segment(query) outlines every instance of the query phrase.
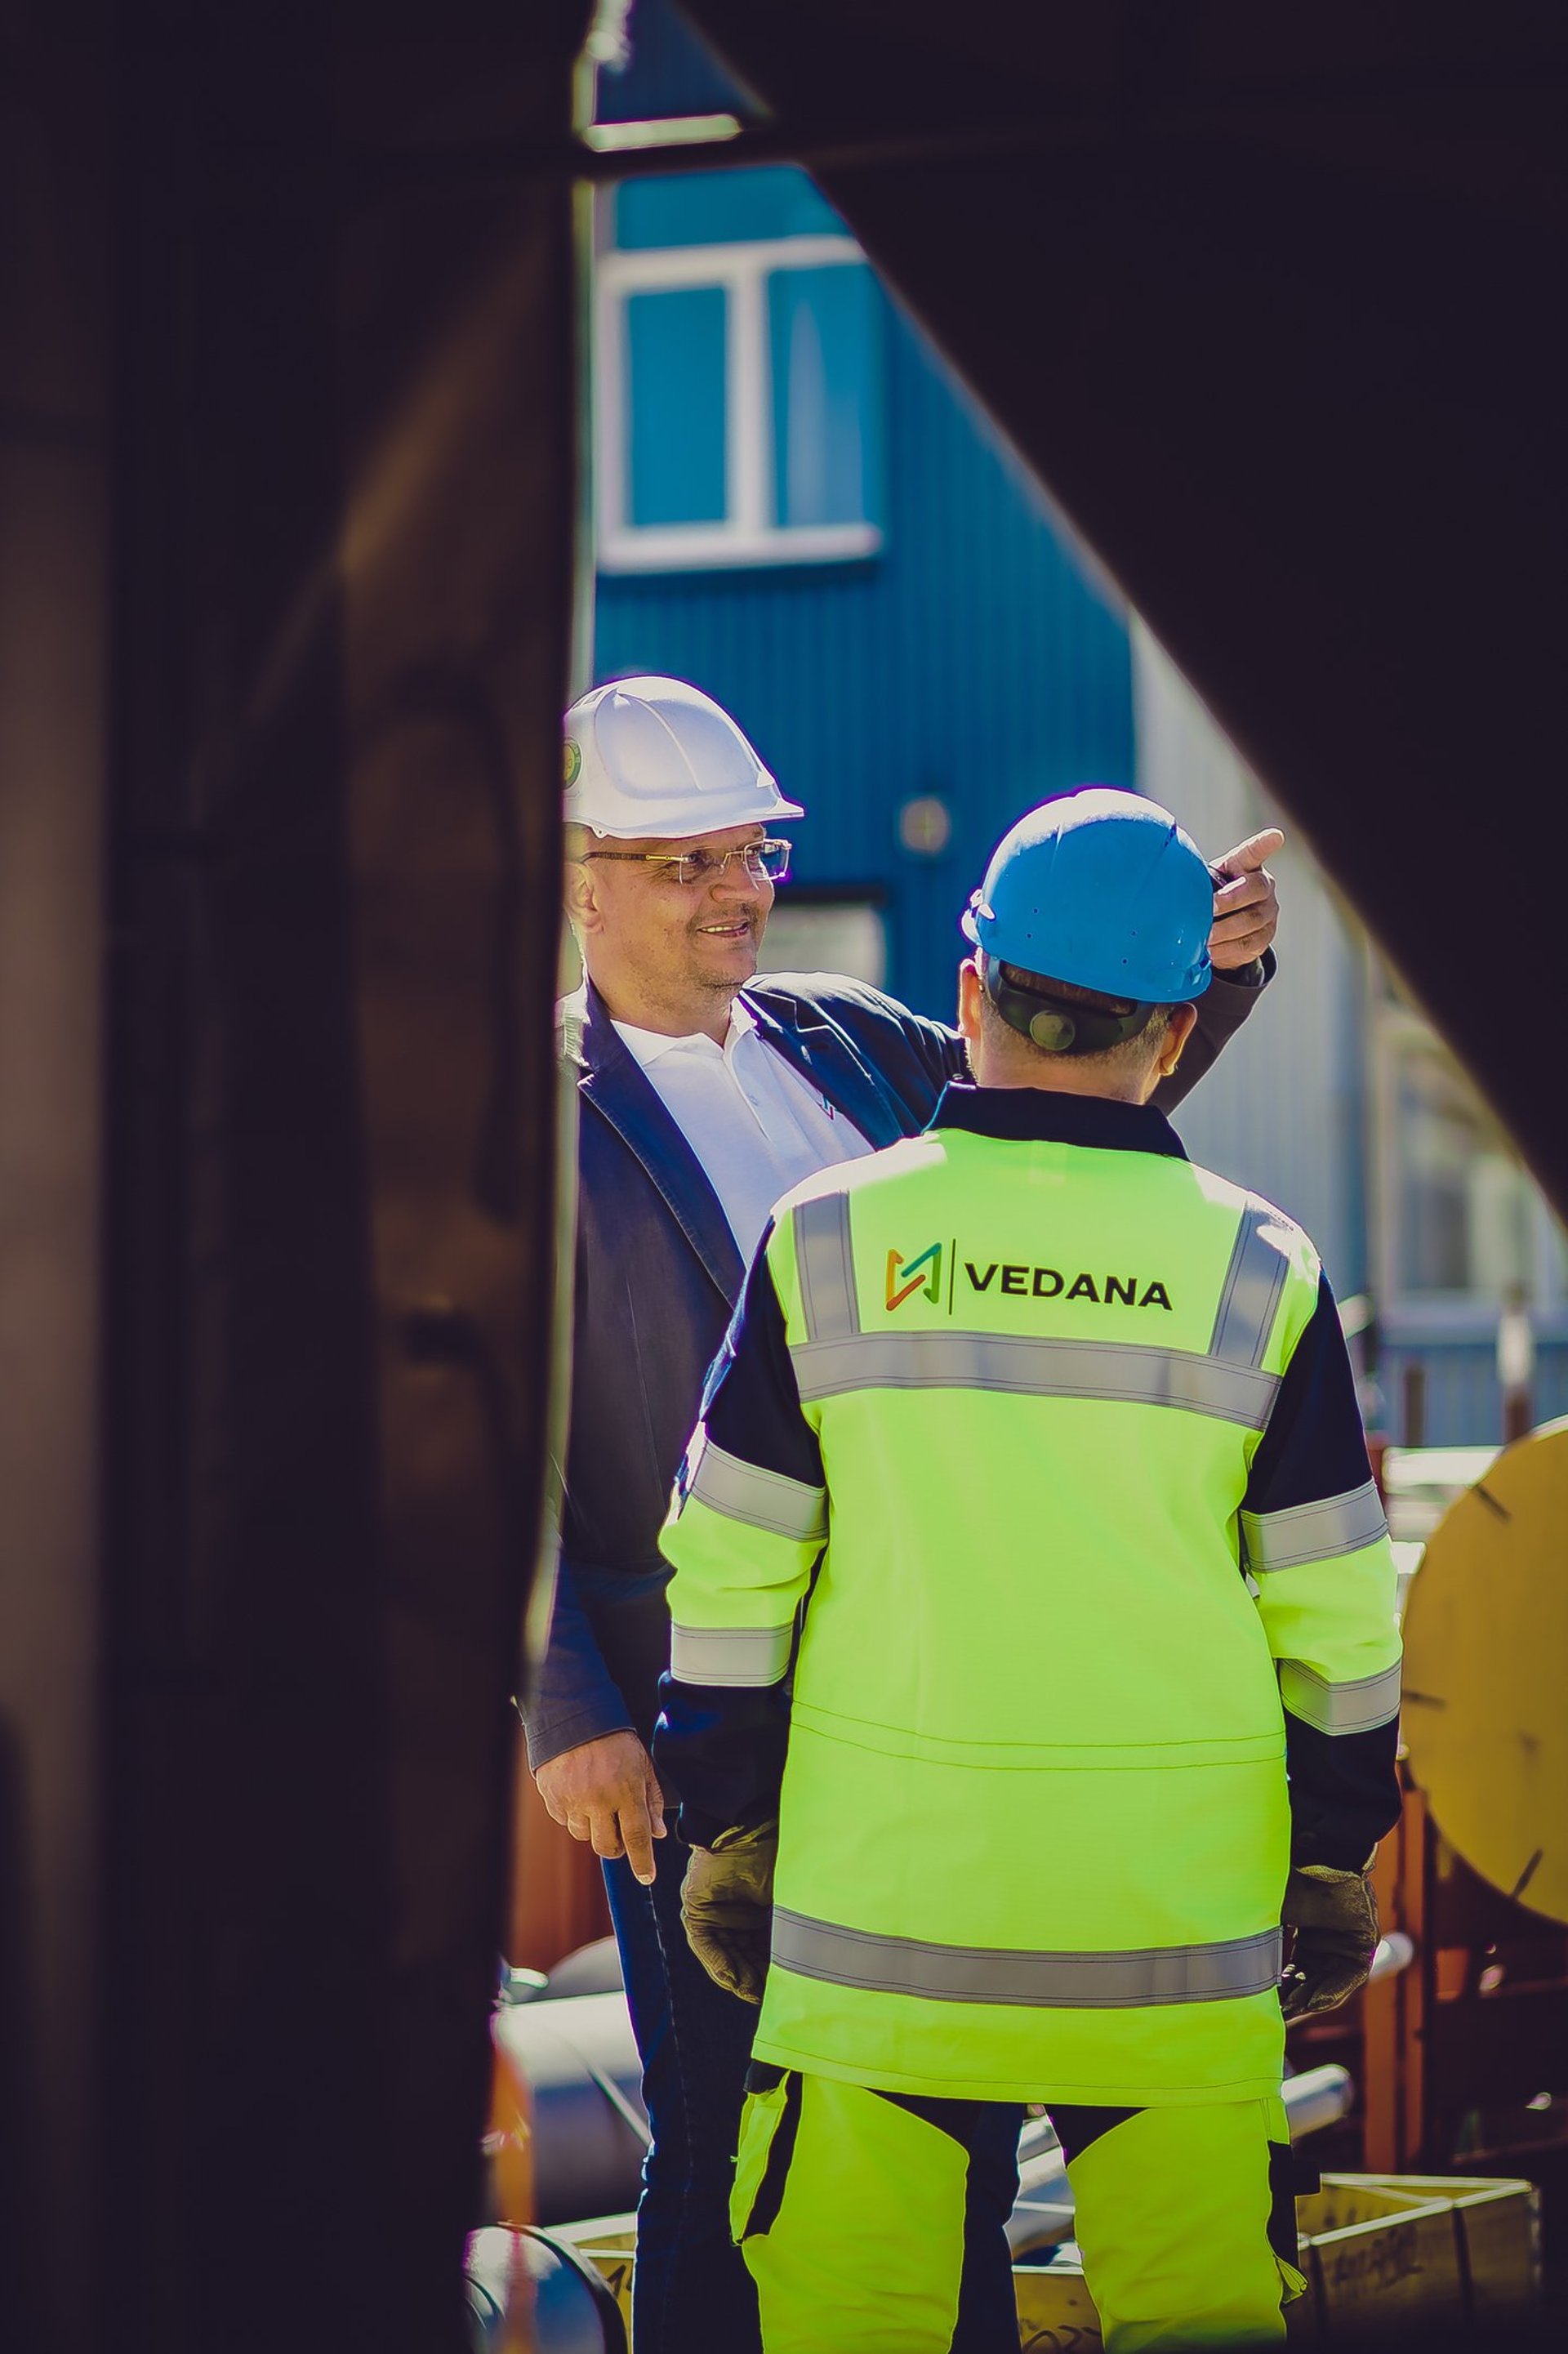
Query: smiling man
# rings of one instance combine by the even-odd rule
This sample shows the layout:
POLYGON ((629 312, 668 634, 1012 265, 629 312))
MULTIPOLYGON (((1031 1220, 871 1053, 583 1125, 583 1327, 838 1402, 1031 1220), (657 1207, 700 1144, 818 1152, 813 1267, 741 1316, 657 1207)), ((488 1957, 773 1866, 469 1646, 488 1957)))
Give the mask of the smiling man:
MULTIPOLYGON (((528 1715, 530 1759, 549 1812, 603 1858, 653 2135, 640 2218, 633 2325, 638 2354, 673 2354, 698 2344, 756 2354, 756 2291, 728 2233, 727 2201, 756 2012, 713 1983, 687 1947, 678 1911, 686 1850, 665 1833, 662 1794, 647 1753, 671 1640, 659 1532, 702 1390, 774 1201, 798 1182, 924 1129, 948 1080, 969 1076, 961 1036, 859 983, 835 975, 753 978, 775 889, 789 869, 779 826, 800 817, 728 715, 694 686, 646 676, 595 688, 566 717, 567 907, 587 977, 563 1011, 563 1051, 579 1076, 579 1178, 571 1409, 561 1577, 550 1648, 528 1715)), ((1155 1097, 1167 1109, 1186 1093, 1249 1013, 1271 969, 1277 899, 1264 863, 1283 838, 1268 831, 1227 854, 1209 947, 1216 970, 1180 1072, 1155 1097)))

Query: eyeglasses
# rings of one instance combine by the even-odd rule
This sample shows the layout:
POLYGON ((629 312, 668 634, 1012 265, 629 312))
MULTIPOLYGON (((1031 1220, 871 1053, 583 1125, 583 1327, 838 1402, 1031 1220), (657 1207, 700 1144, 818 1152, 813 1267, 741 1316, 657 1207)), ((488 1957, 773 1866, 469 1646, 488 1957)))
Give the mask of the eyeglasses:
POLYGON ((731 860, 739 858, 751 879, 779 882, 787 878, 792 844, 786 840, 770 838, 750 843, 716 854, 700 849, 683 854, 641 854, 597 851, 586 854, 583 864, 592 860, 641 864, 662 870, 665 879, 688 886, 724 879, 731 860))

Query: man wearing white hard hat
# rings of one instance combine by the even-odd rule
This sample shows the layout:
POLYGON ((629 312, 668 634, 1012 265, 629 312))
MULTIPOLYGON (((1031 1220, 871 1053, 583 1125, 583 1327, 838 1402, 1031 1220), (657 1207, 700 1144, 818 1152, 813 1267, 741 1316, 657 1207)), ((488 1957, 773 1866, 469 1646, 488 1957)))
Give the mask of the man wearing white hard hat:
MULTIPOLYGON (((529 1756, 549 1812, 602 1856, 653 2131, 640 2219, 633 2326, 638 2354, 682 2354, 696 2345, 757 2354, 756 2292, 729 2236, 727 2201, 756 2011, 714 1984, 688 1949, 678 1909, 686 1851, 665 1833, 662 1796, 647 1754, 671 1641, 659 1532, 704 1385, 775 1200, 805 1177, 922 1130, 949 1079, 968 1076, 961 1036, 860 982, 832 975, 753 977, 775 888, 788 875, 789 843, 778 829, 801 816, 721 706, 689 684, 650 676, 599 686, 573 705, 566 724, 567 907, 585 965, 585 984, 563 1008, 563 1050, 579 1076, 579 1187, 574 1354, 561 1579, 551 1645, 528 1716, 529 1756)), ((1250 1011, 1271 968, 1277 905, 1264 862, 1282 838, 1270 831, 1226 855, 1209 949, 1216 970, 1180 1076, 1156 1100, 1167 1110, 1192 1086, 1250 1011)))

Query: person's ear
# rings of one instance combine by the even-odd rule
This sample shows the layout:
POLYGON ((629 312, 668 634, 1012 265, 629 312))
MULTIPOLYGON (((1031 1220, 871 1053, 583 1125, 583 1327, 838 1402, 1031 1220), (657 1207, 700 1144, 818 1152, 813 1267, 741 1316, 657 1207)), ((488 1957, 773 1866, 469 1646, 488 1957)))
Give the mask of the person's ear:
POLYGON ((1189 1038, 1195 1027, 1197 1019, 1196 1007, 1185 1002, 1171 1009, 1157 1056, 1157 1068, 1160 1080, 1170 1079, 1175 1073, 1189 1038))
POLYGON ((566 911, 573 928, 580 933, 593 933, 603 928, 603 915, 598 900, 594 870, 586 861, 567 861, 564 870, 566 911))
POLYGON ((969 1046, 973 1047, 980 1035, 980 1009, 983 987, 974 958, 965 958, 959 970, 958 1027, 969 1046))

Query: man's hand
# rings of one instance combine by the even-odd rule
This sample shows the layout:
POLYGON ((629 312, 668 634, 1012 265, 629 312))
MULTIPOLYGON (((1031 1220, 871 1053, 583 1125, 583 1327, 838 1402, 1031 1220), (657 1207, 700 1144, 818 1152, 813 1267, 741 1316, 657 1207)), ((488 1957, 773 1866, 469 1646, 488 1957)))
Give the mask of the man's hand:
POLYGON ((1279 829, 1266 827, 1224 854, 1213 865, 1226 879, 1215 888, 1214 918, 1209 943, 1212 962, 1216 972, 1233 971, 1247 966, 1270 948, 1278 924, 1277 889, 1264 863, 1283 846, 1285 836, 1279 829))
POLYGON ((727 1830, 714 1850, 694 1849, 682 1888, 682 1919, 690 1948, 715 1983, 751 2005, 761 2003, 770 1949, 773 1876, 777 1851, 778 1824, 773 1820, 755 1828, 727 1830))
POLYGON ((1313 1864, 1290 1871, 1282 1913, 1283 1923, 1296 1933, 1281 1990, 1286 2021, 1333 2009, 1367 1981, 1379 1939, 1378 1912, 1371 1881, 1361 1874, 1313 1864))
POLYGON ((534 1779, 549 1814, 603 1859, 628 1857, 638 1882, 651 1885, 656 1873, 652 1840, 666 1836, 662 1795, 651 1758, 641 1741, 631 1731, 618 1731, 561 1753, 539 1767, 534 1779))

